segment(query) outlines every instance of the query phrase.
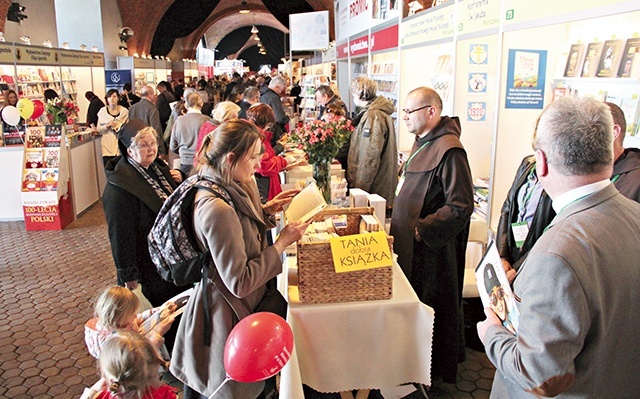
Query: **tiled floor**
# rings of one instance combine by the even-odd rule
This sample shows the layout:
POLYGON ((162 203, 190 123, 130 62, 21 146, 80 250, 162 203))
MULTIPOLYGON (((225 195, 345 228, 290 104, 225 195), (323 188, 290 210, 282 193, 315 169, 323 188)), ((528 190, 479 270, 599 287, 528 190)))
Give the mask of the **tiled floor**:
MULTIPOLYGON (((62 231, 44 231, 26 232, 22 222, 0 222, 0 303, 2 307, 0 314, 0 398, 15 399, 78 398, 84 387, 93 384, 97 378, 96 362, 87 352, 83 339, 83 324, 91 317, 94 297, 104 288, 114 283, 115 275, 102 207, 98 204, 62 231)), ((434 384, 428 398, 487 398, 495 370, 483 353, 467 348, 467 361, 459 365, 459 380, 457 384, 434 384)), ((416 391, 405 398, 417 399, 422 396, 416 391)), ((369 398, 381 398, 380 393, 374 390, 369 398)), ((309 397, 319 397, 314 393, 309 393, 309 397)))

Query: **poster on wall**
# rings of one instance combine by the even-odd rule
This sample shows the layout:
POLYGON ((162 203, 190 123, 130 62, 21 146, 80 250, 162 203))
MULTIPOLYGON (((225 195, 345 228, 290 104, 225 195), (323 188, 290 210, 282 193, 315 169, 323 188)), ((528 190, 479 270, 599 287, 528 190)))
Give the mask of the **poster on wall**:
POLYGON ((313 12, 296 14, 289 15, 290 41, 290 48, 292 51, 311 50, 320 50, 328 48, 329 38, 329 16, 328 11, 313 12))
POLYGON ((505 108, 526 109, 543 109, 546 72, 547 50, 540 50, 509 49, 507 81, 506 104, 505 108))

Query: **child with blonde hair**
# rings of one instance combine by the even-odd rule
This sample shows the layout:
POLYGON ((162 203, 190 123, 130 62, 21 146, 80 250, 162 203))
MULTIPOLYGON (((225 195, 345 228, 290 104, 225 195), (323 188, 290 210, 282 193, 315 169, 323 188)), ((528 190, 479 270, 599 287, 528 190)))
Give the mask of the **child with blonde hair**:
POLYGON ((167 362, 161 359, 151 342, 142 335, 130 332, 123 332, 112 335, 105 341, 99 362, 101 379, 90 388, 85 389, 80 399, 173 399, 177 398, 176 389, 161 381, 158 372, 159 367, 168 367, 167 362))
POLYGON ((85 324, 85 341, 90 354, 96 358, 100 357, 103 345, 110 336, 119 332, 128 331, 140 334, 148 338, 158 351, 162 350, 164 343, 163 335, 168 331, 175 317, 175 311, 177 307, 174 303, 170 303, 166 306, 151 309, 139 314, 137 312, 139 299, 128 287, 114 286, 105 290, 98 298, 95 305, 94 317, 85 324))

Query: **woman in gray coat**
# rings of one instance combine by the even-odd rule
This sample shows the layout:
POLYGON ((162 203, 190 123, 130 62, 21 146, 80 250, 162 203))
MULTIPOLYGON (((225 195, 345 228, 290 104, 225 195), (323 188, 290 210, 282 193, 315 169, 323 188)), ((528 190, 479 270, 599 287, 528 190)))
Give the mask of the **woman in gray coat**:
MULTIPOLYGON (((236 119, 221 124, 214 133, 206 136, 198 156, 199 164, 199 175, 216 183, 220 189, 221 197, 203 189, 196 194, 193 219, 197 237, 201 245, 210 249, 214 264, 210 272, 206 292, 198 286, 183 315, 178 331, 172 357, 171 372, 185 384, 185 399, 211 395, 225 380, 225 372, 223 362, 224 348, 227 337, 239 320, 252 312, 266 293, 266 283, 282 272, 281 256, 285 248, 301 238, 308 224, 290 223, 282 231, 274 244, 267 248, 265 236, 273 224, 270 217, 280 210, 299 190, 284 191, 262 206, 253 175, 261 160, 261 139, 259 130, 250 122, 236 119), (206 346, 203 339, 205 323, 211 323, 211 344, 206 346), (203 298, 206 294, 210 319, 204 319, 203 298)), ((253 399, 263 391, 264 383, 242 383, 231 381, 226 383, 215 397, 220 398, 253 399)))

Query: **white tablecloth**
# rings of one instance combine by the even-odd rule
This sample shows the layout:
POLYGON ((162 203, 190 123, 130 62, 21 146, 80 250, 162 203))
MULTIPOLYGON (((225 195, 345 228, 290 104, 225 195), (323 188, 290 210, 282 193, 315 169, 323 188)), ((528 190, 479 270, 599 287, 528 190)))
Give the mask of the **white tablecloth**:
POLYGON ((389 300, 326 304, 300 304, 296 277, 295 260, 289 260, 289 284, 287 288, 289 305, 288 320, 294 333, 295 345, 292 358, 282 371, 280 383, 280 397, 284 399, 304 399, 302 383, 320 392, 336 392, 357 389, 371 389, 389 387, 412 382, 430 385, 430 365, 434 311, 420 302, 398 265, 394 263, 393 298, 389 300))

